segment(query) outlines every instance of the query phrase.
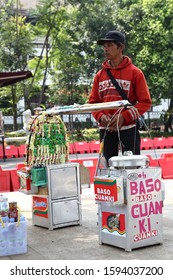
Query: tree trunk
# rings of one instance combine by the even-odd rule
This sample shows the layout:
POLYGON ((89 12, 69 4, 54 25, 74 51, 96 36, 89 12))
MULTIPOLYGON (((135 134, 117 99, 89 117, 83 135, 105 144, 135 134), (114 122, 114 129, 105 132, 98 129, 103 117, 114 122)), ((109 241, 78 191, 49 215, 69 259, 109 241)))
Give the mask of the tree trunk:
POLYGON ((17 129, 17 108, 16 97, 16 93, 15 86, 12 86, 12 104, 13 118, 13 131, 16 131, 17 129))

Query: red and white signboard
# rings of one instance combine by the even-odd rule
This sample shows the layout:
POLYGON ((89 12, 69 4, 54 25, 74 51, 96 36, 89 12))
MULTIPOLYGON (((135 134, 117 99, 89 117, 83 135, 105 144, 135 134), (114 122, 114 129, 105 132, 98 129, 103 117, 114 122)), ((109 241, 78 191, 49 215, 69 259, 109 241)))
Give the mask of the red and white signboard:
POLYGON ((123 204, 124 202, 123 183, 122 178, 118 178, 110 177, 112 178, 106 177, 95 177, 94 182, 95 199, 96 203, 102 202, 106 203, 105 202, 116 204, 123 204))

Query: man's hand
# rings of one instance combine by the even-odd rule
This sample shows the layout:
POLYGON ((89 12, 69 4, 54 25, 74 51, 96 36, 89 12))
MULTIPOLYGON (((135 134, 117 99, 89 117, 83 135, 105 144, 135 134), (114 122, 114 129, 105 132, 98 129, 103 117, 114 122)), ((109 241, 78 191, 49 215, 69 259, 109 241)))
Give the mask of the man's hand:
POLYGON ((111 131, 116 131, 120 128, 121 128, 124 123, 124 118, 122 114, 116 114, 118 115, 114 115, 113 117, 109 115, 102 115, 100 121, 102 126, 107 127, 108 125, 108 129, 111 131))
POLYGON ((103 114, 100 119, 100 122, 101 126, 106 127, 107 127, 107 126, 109 123, 111 119, 109 116, 103 114))
POLYGON ((109 125, 109 130, 112 131, 116 131, 122 127, 124 123, 124 118, 122 114, 118 114, 113 116, 109 125))

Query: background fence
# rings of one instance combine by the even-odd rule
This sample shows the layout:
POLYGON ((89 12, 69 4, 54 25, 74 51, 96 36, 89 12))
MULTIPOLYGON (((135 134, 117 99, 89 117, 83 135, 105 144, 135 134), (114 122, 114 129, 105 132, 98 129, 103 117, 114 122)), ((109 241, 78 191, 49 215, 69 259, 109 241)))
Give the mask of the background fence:
MULTIPOLYGON (((98 125, 91 113, 84 113, 82 114, 67 114, 61 115, 61 117, 67 128, 67 129, 71 131, 77 129, 82 129, 94 127, 98 127, 98 125)), ((148 127, 153 129, 154 130, 162 130, 163 125, 164 127, 164 122, 162 117, 159 116, 163 115, 163 112, 158 111, 156 112, 148 112, 144 114, 144 120, 146 124, 148 127)), ((11 116, 3 116, 4 127, 4 131, 13 131, 13 117, 11 116)), ((23 128, 23 116, 21 115, 17 117, 17 122, 18 130, 19 130, 23 128)))

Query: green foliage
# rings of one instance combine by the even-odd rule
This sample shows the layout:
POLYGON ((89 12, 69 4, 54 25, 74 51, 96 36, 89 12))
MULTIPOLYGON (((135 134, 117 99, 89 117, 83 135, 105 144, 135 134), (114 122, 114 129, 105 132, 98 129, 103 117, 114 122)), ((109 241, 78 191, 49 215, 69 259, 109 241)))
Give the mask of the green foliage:
POLYGON ((68 135, 68 141, 71 143, 78 141, 86 141, 88 142, 94 140, 99 140, 99 130, 95 128, 92 128, 88 129, 81 129, 73 131, 69 134, 68 135))
MULTIPOLYGON (((27 64, 35 75, 34 81, 31 85, 20 87, 20 90, 16 89, 16 103, 23 94, 27 98, 36 93, 38 94, 38 104, 41 102, 43 93, 47 94, 50 104, 55 104, 64 105, 76 103, 83 103, 87 102, 87 98, 91 87, 94 74, 99 69, 104 59, 103 54, 103 49, 95 43, 99 38, 104 36, 107 31, 113 29, 117 29, 125 32, 127 39, 125 54, 129 55, 135 65, 142 69, 145 74, 149 87, 152 96, 153 106, 160 104, 161 98, 170 98, 170 109, 173 108, 173 50, 172 46, 173 30, 173 0, 108 0, 105 2, 101 0, 93 0, 89 1, 81 0, 39 0, 36 8, 32 12, 31 17, 35 19, 35 25, 31 26, 21 14, 19 9, 16 15, 14 11, 14 1, 10 0, 3 0, 2 3, 0 22, 0 37, 1 41, 0 54, 0 69, 9 71, 14 70, 21 70, 26 68, 27 64), (33 52, 33 47, 32 43, 35 36, 42 39, 43 45, 43 51, 38 58, 33 52), (47 90, 45 85, 48 85, 48 77, 51 84, 47 90), (28 61, 28 55, 34 57, 28 61)), ((9 94, 9 100, 12 105, 12 99, 9 94)))
POLYGON ((49 101, 49 104, 56 104, 61 106, 75 104, 73 103, 82 104, 86 103, 87 98, 83 91, 85 91, 83 86, 73 86, 72 90, 70 91, 66 88, 56 90, 52 88, 50 90, 50 87, 46 93, 47 96, 49 101))
MULTIPOLYGON (((26 69, 27 65, 27 60, 29 55, 33 55, 33 48, 32 44, 33 36, 33 29, 31 24, 26 22, 26 18, 18 13, 17 9, 15 14, 14 9, 14 2, 5 0, 1 2, 1 7, 0 14, 1 12, 0 25, 0 38, 1 42, 0 51, 0 71, 5 71, 9 72, 14 71, 21 71, 26 69)), ((12 112, 14 119, 13 129, 16 130, 17 128, 17 118, 18 114, 17 109, 17 104, 20 99, 24 96, 26 87, 25 88, 24 83, 19 84, 4 88, 0 90, 0 99, 4 98, 9 101, 5 104, 4 102, 1 103, 0 108, 4 106, 3 113, 7 113, 12 112)), ((19 4, 19 0, 15 3, 19 4)))
MULTIPOLYGON (((172 100, 172 93, 173 93, 172 86, 173 66, 172 62, 173 54, 172 44, 173 32, 173 4, 172 0, 144 0, 130 1, 126 0, 121 2, 121 3, 118 15, 118 19, 121 25, 124 26, 127 36, 127 52, 132 58, 135 64, 144 71, 152 97, 153 105, 158 105, 161 98, 169 98, 172 100)), ((171 102, 172 107, 172 101, 171 102)))
MULTIPOLYGON (((91 128, 87 129, 81 129, 73 131, 72 132, 67 134, 68 142, 71 143, 81 141, 85 141, 89 142, 93 140, 99 140, 99 130, 96 128, 91 128)), ((18 146, 21 144, 26 143, 26 139, 23 139, 23 140, 19 138, 18 140, 12 139, 12 137, 26 137, 26 133, 24 132, 11 132, 9 133, 5 133, 5 137, 7 137, 7 142, 14 145, 18 146), (8 138, 11 138, 11 140, 8 140, 8 138)), ((146 132, 140 132, 141 138, 146 138, 151 137, 149 138, 160 137, 168 137, 173 136, 173 133, 171 132, 166 132, 152 131, 148 131, 146 132)))
POLYGON ((151 137, 149 138, 159 137, 163 137, 167 138, 168 137, 173 136, 173 132, 167 132, 159 131, 149 130, 151 131, 140 132, 141 138, 146 138, 151 137))
POLYGON ((20 137, 28 135, 25 133, 27 132, 21 131, 15 131, 13 132, 7 132, 5 133, 5 137, 20 137))
MULTIPOLYGON (((76 141, 89 141, 87 142, 94 140, 99 140, 99 129, 97 128, 92 128, 88 129, 81 129, 73 131, 68 135, 68 139, 70 143, 72 143, 76 141)), ((150 131, 140 132, 141 139, 142 138, 146 138, 163 137, 168 137, 173 136, 173 132, 168 132, 156 131, 148 130, 150 131)))
POLYGON ((31 52, 32 47, 31 46, 32 34, 33 32, 31 28, 31 24, 26 24, 25 21, 25 17, 19 16, 10 16, 7 21, 6 21, 1 24, 1 31, 0 35, 1 43, 0 54, 1 66, 3 70, 8 71, 24 70, 26 68, 27 62, 27 56, 32 53, 31 52), (13 38, 13 40, 10 39, 13 38))
POLYGON ((116 19, 114 22, 114 16, 117 10, 117 4, 115 1, 109 0, 105 3, 101 0, 95 1, 68 1, 76 7, 76 4, 78 9, 76 13, 76 19, 75 32, 78 36, 78 49, 82 52, 83 56, 82 65, 85 71, 86 78, 88 81, 89 86, 92 81, 93 77, 95 73, 101 66, 101 64, 104 58, 103 55, 103 50, 97 46, 96 42, 98 38, 103 37, 108 30, 116 28, 116 19))

